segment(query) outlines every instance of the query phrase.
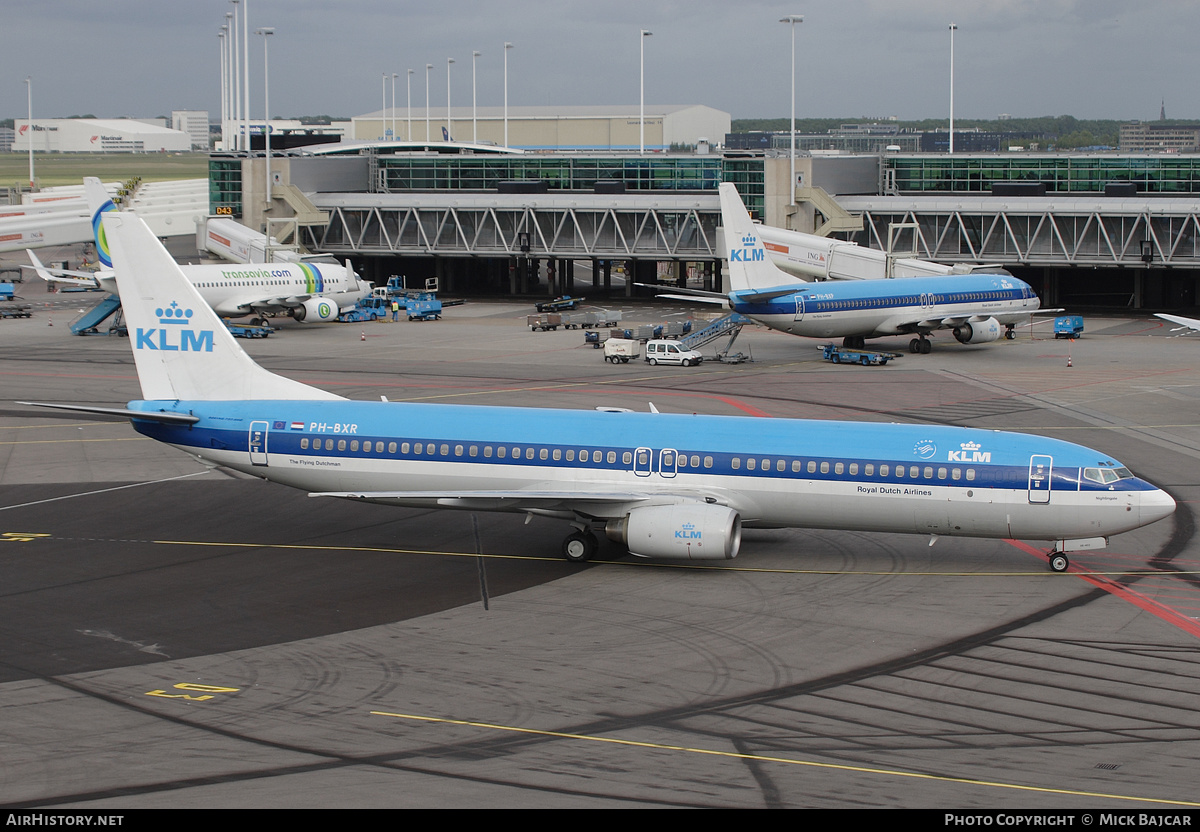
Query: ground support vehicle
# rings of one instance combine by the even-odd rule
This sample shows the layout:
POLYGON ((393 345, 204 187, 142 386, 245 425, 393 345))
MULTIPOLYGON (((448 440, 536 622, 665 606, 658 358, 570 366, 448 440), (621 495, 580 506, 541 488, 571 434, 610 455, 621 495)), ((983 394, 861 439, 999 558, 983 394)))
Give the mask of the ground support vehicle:
POLYGON ((609 338, 603 345, 605 360, 612 364, 621 363, 627 363, 642 356, 642 342, 633 339, 609 338))
POLYGON ((387 317, 390 313, 391 302, 385 298, 372 296, 360 299, 352 310, 339 314, 338 318, 339 322, 360 323, 373 321, 387 317))
POLYGON ((222 319, 225 326, 234 337, 245 338, 265 338, 270 336, 275 331, 272 327, 265 325, 261 325, 243 324, 235 323, 227 319, 222 319))
POLYGON ((1056 340, 1062 338, 1075 339, 1080 338, 1084 330, 1084 324, 1082 316, 1076 315, 1069 315, 1067 316, 1060 316, 1055 319, 1054 326, 1054 334, 1056 340))
POLYGON ((558 314, 527 315, 527 325, 531 327, 531 331, 543 331, 556 330, 561 324, 561 316, 558 314))
POLYGON ((675 340, 655 339, 647 342, 645 350, 645 359, 650 365, 665 364, 678 364, 682 366, 698 366, 703 360, 703 356, 697 350, 689 350, 675 340))
POLYGON ((824 359, 836 364, 858 364, 864 366, 874 365, 879 366, 886 365, 891 359, 902 357, 902 354, 889 352, 849 349, 831 344, 826 344, 818 349, 822 350, 824 359))
POLYGON ((550 301, 536 303, 536 311, 545 313, 554 312, 559 312, 576 309, 586 298, 575 298, 565 295, 550 301))

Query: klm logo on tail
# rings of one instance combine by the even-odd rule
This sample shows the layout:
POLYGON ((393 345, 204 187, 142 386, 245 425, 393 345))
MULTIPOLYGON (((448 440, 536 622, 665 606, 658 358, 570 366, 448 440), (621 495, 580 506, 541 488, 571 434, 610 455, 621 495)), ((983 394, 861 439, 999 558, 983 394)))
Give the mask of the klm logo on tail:
POLYGON ((161 328, 144 329, 139 326, 136 331, 135 349, 146 349, 158 351, 175 351, 212 352, 214 347, 214 334, 212 330, 195 330, 188 327, 194 310, 182 308, 173 300, 169 307, 156 309, 154 314, 158 317, 161 328))
POLYGON ((731 248, 730 255, 730 260, 736 262, 759 262, 765 260, 765 251, 754 234, 745 234, 742 239, 740 248, 731 248))

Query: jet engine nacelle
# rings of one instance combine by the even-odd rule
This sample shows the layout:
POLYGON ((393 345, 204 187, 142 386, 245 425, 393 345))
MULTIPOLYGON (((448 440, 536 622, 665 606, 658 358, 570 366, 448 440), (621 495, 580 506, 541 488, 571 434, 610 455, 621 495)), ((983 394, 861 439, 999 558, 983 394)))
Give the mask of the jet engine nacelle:
POLYGON ((628 546, 631 553, 641 556, 688 560, 722 560, 736 557, 741 543, 741 522, 737 511, 724 506, 694 504, 637 507, 623 518, 606 523, 606 536, 628 546))
POLYGON ((291 317, 300 322, 328 322, 336 319, 339 314, 339 308, 336 303, 326 298, 310 298, 298 307, 293 308, 291 317))
POLYGON ((962 344, 980 344, 992 342, 1001 338, 1003 334, 1003 329, 1000 323, 994 318, 988 318, 982 321, 964 323, 953 329, 954 336, 962 344))

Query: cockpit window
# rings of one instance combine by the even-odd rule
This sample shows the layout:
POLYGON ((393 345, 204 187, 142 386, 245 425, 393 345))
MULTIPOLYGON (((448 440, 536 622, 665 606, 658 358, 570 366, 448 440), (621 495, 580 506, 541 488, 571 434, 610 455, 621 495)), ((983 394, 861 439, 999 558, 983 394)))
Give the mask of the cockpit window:
POLYGON ((1083 472, 1084 478, 1091 481, 1102 484, 1109 484, 1124 479, 1132 478, 1133 474, 1128 468, 1122 467, 1115 468, 1085 468, 1083 472))

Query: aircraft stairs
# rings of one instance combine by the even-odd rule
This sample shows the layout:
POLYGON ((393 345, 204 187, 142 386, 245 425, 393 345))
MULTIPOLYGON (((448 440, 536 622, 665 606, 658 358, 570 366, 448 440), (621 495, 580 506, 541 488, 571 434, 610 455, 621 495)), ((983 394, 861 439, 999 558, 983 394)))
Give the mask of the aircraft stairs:
POLYGON ((115 294, 110 294, 90 309, 86 310, 69 323, 72 334, 81 335, 98 334, 100 325, 111 317, 119 312, 121 308, 120 298, 115 294))
POLYGON ((729 351, 745 323, 751 323, 750 319, 738 313, 733 312, 678 340, 682 349, 698 349, 722 337, 729 336, 730 340, 722 355, 729 351))

